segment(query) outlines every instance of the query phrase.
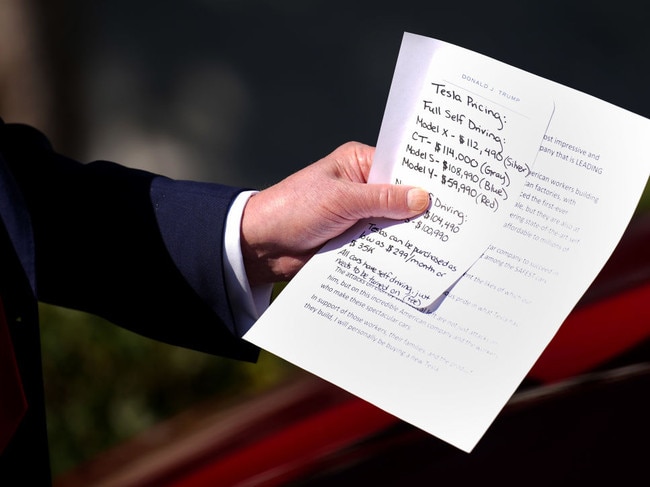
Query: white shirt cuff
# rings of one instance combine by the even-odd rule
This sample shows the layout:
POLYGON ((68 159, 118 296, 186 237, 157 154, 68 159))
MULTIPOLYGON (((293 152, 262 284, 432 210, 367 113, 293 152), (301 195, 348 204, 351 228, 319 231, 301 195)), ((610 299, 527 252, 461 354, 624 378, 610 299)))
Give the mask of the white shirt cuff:
POLYGON ((251 287, 247 277, 242 256, 240 239, 241 223, 244 208, 248 200, 257 191, 247 191, 239 194, 231 204, 225 224, 223 250, 223 264, 225 273, 226 287, 235 322, 235 329, 239 337, 243 336, 253 325, 269 305, 273 286, 272 284, 251 287))

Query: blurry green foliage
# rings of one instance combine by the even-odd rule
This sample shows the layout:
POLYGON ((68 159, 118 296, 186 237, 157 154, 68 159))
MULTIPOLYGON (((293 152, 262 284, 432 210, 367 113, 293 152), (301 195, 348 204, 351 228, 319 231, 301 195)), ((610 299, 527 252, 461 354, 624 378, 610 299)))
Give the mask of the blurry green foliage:
POLYGON ((41 304, 41 328, 49 439, 53 474, 55 476, 150 427, 160 421, 180 412, 205 399, 218 397, 226 400, 266 388, 286 377, 293 369, 288 363, 264 353, 257 364, 238 362, 157 342, 113 325, 93 315, 41 304))

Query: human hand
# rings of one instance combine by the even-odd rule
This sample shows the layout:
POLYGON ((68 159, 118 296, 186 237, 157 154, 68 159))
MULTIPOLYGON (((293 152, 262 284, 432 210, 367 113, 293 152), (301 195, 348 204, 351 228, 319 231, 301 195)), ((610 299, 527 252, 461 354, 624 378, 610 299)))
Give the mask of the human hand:
POLYGON ((251 286, 291 279, 325 242, 341 234, 362 219, 370 217, 385 217, 393 219, 405 219, 414 217, 426 210, 429 204, 428 191, 410 186, 385 184, 366 184, 374 153, 373 147, 350 141, 322 159, 295 173, 275 185, 252 196, 244 209, 241 227, 241 247, 247 274, 251 286))

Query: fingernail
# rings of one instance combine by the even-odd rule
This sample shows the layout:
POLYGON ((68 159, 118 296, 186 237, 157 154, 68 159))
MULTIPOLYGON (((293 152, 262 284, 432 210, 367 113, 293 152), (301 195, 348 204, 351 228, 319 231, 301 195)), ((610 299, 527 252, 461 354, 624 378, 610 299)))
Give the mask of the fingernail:
POLYGON ((410 210, 420 212, 425 211, 429 204, 429 193, 423 189, 417 188, 413 188, 408 191, 407 196, 407 203, 410 210))

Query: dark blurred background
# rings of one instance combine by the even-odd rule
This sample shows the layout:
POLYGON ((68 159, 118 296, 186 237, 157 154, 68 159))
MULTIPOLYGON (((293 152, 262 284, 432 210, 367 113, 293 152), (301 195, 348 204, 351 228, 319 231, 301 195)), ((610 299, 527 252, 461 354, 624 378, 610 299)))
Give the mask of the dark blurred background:
MULTIPOLYGON (((345 0, 0 0, 0 115, 8 122, 27 122, 46 132, 58 150, 80 160, 107 159, 177 177, 262 188, 315 160, 349 139, 375 144, 403 31, 444 39, 585 92, 647 117, 650 113, 650 35, 648 10, 641 1, 528 1, 345 0)), ((267 388, 297 373, 292 367, 264 354, 259 365, 243 365, 145 340, 85 314, 43 306, 43 340, 53 468, 56 475, 199 401, 216 397, 225 400, 267 388)))

